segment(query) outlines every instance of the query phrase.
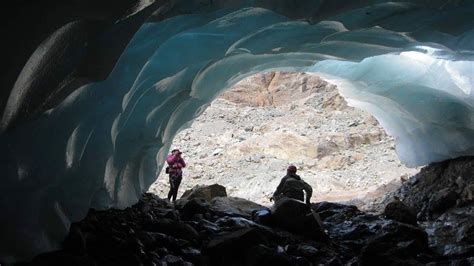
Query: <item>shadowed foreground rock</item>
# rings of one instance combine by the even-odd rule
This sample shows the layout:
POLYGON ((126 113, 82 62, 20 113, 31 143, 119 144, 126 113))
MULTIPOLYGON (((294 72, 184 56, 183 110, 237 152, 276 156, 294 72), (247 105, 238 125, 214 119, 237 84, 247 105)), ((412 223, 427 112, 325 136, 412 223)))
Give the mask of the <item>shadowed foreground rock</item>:
POLYGON ((386 218, 405 223, 417 226, 417 218, 415 213, 412 209, 407 206, 397 198, 396 197, 393 201, 386 205, 386 206, 383 213, 386 217, 386 218))
POLYGON ((212 184, 214 185, 204 186, 196 186, 193 188, 184 192, 181 198, 181 199, 190 200, 196 198, 203 198, 206 200, 211 201, 213 198, 218 197, 226 197, 227 195, 225 187, 222 186, 218 184, 212 184))
MULTIPOLYGON (((336 203, 324 202, 308 205, 290 198, 277 201, 264 225, 257 222, 255 210, 265 210, 261 213, 268 213, 268 209, 255 203, 239 198, 214 197, 210 201, 201 197, 194 197, 188 200, 183 198, 174 205, 151 194, 144 194, 139 203, 124 210, 91 211, 83 221, 72 225, 70 233, 61 250, 37 256, 33 261, 22 265, 295 265, 424 265, 468 265, 473 262, 472 235, 472 218, 465 215, 465 209, 443 214, 437 221, 444 219, 448 222, 461 224, 457 240, 471 245, 456 245, 439 240, 440 228, 436 223, 427 224, 430 234, 414 222, 409 208, 400 201, 389 205, 384 215, 379 216, 362 212, 355 207, 336 203)), ((196 195, 211 188, 200 187, 194 189, 196 195)), ((473 206, 463 206, 471 211, 473 206)))
POLYGON ((397 191, 393 194, 399 198, 408 206, 415 211, 419 224, 426 229, 429 236, 429 243, 430 247, 443 256, 446 261, 461 261, 466 265, 474 265, 474 157, 463 157, 460 158, 432 164, 424 168, 416 175, 412 177, 397 191))

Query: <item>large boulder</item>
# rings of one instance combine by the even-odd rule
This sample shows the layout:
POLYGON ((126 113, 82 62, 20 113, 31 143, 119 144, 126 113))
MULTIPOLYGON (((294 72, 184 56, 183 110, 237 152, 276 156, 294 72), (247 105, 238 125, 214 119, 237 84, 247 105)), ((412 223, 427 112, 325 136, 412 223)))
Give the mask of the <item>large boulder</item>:
POLYGON ((234 197, 215 197, 211 202, 211 210, 218 214, 222 215, 233 216, 239 216, 244 217, 250 220, 253 212, 258 210, 267 209, 263 206, 248 200, 240 198, 234 197))
POLYGON ((188 240, 195 240, 198 236, 198 232, 190 225, 183 222, 173 220, 171 219, 164 218, 156 220, 152 223, 145 224, 144 227, 145 230, 153 232, 158 232, 178 238, 188 240))
POLYGON ((320 159, 324 157, 332 154, 336 151, 338 150, 338 146, 333 141, 323 140, 321 142, 316 145, 317 158, 320 159))
POLYGON ((268 245, 268 241, 264 235, 256 228, 244 228, 239 230, 223 234, 211 240, 203 250, 204 254, 210 257, 212 265, 244 265, 246 260, 245 255, 252 247, 261 244, 268 245))
POLYGON ((225 197, 227 196, 226 189, 224 186, 218 184, 214 184, 212 185, 206 186, 198 185, 194 187, 190 190, 185 191, 182 196, 181 199, 185 199, 190 200, 196 198, 203 198, 208 201, 211 201, 213 198, 218 197, 225 197))
POLYGON ((323 201, 324 202, 312 203, 311 208, 319 214, 322 220, 326 222, 326 219, 330 219, 333 222, 342 222, 352 217, 361 213, 356 206, 352 205, 348 205, 331 202, 323 201))
POLYGON ((300 234, 321 240, 326 240, 327 237, 323 229, 321 220, 318 214, 312 210, 310 206, 300 201, 289 198, 282 198, 276 202, 272 209, 272 221, 276 226, 294 233, 300 234))
POLYGON ((409 207, 397 198, 393 200, 393 201, 386 205, 385 209, 383 214, 389 219, 390 219, 403 223, 405 223, 413 225, 417 225, 417 218, 415 213, 412 208, 409 207))
POLYGON ((432 216, 441 214, 445 212, 447 210, 455 205, 459 197, 459 196, 454 189, 450 188, 446 188, 441 190, 434 193, 433 194, 430 198, 428 205, 428 215, 432 216))
POLYGON ((197 215, 203 215, 210 212, 210 203, 206 200, 203 198, 194 198, 184 203, 184 204, 180 209, 181 218, 185 220, 189 220, 197 215))
POLYGON ((362 250, 360 256, 360 265, 380 265, 384 264, 395 265, 421 265, 416 259, 421 259, 421 254, 429 253, 428 240, 427 233, 421 228, 406 224, 395 222, 389 222, 384 224, 381 231, 373 238, 369 242, 362 250))

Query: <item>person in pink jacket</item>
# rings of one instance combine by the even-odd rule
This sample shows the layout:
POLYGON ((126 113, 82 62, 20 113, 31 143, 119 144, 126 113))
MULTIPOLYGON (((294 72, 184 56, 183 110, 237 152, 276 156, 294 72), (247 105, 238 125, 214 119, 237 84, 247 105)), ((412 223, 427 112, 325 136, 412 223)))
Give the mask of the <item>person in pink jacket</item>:
POLYGON ((177 149, 173 149, 167 157, 166 161, 168 165, 167 170, 168 175, 169 173, 170 190, 168 194, 168 200, 171 200, 175 201, 177 196, 178 191, 182 178, 182 168, 186 167, 186 164, 184 160, 181 156, 182 152, 177 149))

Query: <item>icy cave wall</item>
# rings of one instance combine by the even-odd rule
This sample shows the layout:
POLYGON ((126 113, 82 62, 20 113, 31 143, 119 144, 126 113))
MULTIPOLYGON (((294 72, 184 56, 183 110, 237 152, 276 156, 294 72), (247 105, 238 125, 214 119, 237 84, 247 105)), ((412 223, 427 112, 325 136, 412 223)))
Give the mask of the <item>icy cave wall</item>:
MULTIPOLYGON (((0 261, 15 261, 57 247, 67 232, 71 221, 76 221, 85 216, 89 208, 125 207, 134 203, 153 181, 175 134, 201 112, 221 92, 243 78, 257 72, 277 70, 316 72, 340 86, 341 91, 351 104, 371 112, 397 140, 397 150, 401 160, 410 165, 419 165, 454 157, 474 154, 473 131, 474 103, 472 97, 474 66, 474 3, 470 1, 413 1, 407 2, 322 0, 214 1, 125 1, 116 3, 106 0, 91 2, 68 1, 42 7, 44 23, 37 24, 23 12, 6 23, 7 35, 12 41, 7 44, 6 60, 12 68, 2 66, 2 90, 0 105, 3 109, 0 140, 1 155, 0 218, 0 261), (22 31, 14 30, 13 23, 20 23, 22 31)), ((22 1, 11 14, 27 9, 32 13, 42 5, 22 1)))

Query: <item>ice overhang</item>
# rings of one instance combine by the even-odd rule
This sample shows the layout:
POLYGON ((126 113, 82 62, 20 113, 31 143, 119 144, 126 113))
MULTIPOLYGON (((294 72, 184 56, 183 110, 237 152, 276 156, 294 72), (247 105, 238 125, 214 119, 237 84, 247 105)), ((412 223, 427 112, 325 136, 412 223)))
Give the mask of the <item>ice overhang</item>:
POLYGON ((306 17, 300 14, 312 13, 306 8, 294 9, 293 1, 261 1, 260 5, 229 1, 229 8, 222 1, 200 8, 197 3, 186 5, 177 1, 164 20, 153 16, 141 26, 122 53, 110 74, 105 80, 87 84, 70 92, 56 105, 30 119, 18 120, 25 115, 24 109, 37 95, 33 93, 53 58, 68 55, 54 52, 56 48, 71 47, 58 45, 71 38, 62 38, 81 26, 74 22, 58 29, 31 56, 12 89, 3 114, 2 127, 5 131, 0 136, 2 179, 0 205, 10 216, 1 225, 0 257, 7 262, 55 248, 67 232, 70 222, 82 219, 90 207, 102 209, 113 207, 124 208, 134 203, 156 178, 157 161, 163 161, 175 134, 201 113, 218 94, 242 79, 255 73, 275 70, 315 72, 336 84, 349 103, 372 113, 397 141, 397 151, 402 161, 413 166, 461 156, 474 154, 473 129, 474 22, 474 6, 466 1, 455 1, 451 4, 428 7, 414 3, 381 1, 364 7, 361 0, 356 8, 331 8, 319 1, 304 1, 303 7, 314 7, 316 14, 306 17), (25 244, 14 248, 8 244, 13 239, 25 244), (318 8, 332 12, 317 13, 318 8))

